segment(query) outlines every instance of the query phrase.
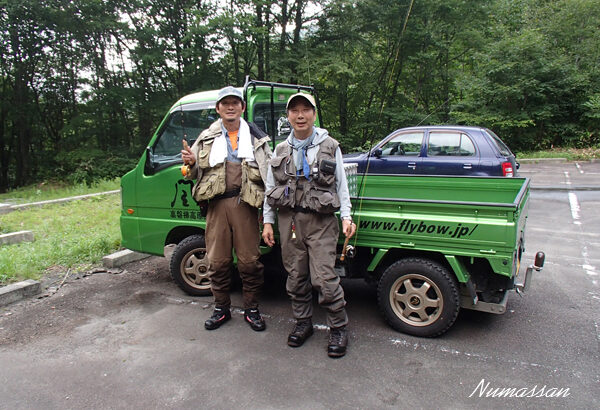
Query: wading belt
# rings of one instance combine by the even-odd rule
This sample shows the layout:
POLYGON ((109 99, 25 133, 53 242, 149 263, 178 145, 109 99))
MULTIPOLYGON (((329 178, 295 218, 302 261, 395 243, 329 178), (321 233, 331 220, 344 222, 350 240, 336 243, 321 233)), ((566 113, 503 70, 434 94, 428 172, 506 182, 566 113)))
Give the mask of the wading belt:
POLYGON ((226 191, 222 194, 216 196, 211 200, 216 200, 229 198, 238 196, 241 193, 240 188, 239 188, 228 191, 226 191))

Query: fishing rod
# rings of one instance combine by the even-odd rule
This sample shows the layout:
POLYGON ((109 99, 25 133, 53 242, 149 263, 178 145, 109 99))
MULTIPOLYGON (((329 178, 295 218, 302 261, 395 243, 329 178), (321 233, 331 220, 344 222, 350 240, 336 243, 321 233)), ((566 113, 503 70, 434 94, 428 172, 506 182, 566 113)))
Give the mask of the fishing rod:
MULTIPOLYGON (((362 174, 361 181, 359 185, 358 194, 359 205, 358 210, 359 212, 362 208, 363 196, 366 185, 365 183, 370 164, 375 133, 372 133, 369 144, 366 166, 362 174)), ((414 4, 414 0, 411 0, 406 14, 398 40, 398 45, 391 70, 386 84, 389 84, 395 71, 396 64, 398 60, 402 43, 402 39, 406 30, 408 20, 414 4)), ((346 254, 349 250, 353 251, 356 246, 358 237, 358 228, 360 227, 361 211, 358 215, 356 232, 355 232, 353 244, 351 249, 347 249, 348 247, 349 238, 346 238, 342 251, 343 260, 341 257, 342 262, 345 258, 346 254)), ((378 124, 381 120, 382 114, 385 106, 385 102, 387 95, 387 87, 383 94, 381 108, 377 120, 378 124)), ((356 208, 353 208, 352 213, 352 218, 354 221, 354 216, 356 212, 356 208)))

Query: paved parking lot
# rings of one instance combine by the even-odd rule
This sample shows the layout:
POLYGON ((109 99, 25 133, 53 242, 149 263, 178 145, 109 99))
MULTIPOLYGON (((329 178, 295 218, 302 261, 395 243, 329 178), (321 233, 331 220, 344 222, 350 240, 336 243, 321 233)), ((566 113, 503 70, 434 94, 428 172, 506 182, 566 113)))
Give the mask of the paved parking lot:
MULTIPOLYGON (((267 315, 267 331, 259 333, 252 332, 237 309, 232 320, 215 332, 204 331, 202 323, 212 312, 211 298, 191 298, 182 293, 170 280, 166 259, 154 257, 127 265, 121 274, 100 273, 76 280, 72 277, 54 296, 12 304, 0 312, 0 409, 41 408, 48 409, 115 408, 311 408, 596 408, 600 398, 600 295, 598 273, 600 269, 600 193, 599 189, 600 163, 545 163, 538 164, 522 163, 520 173, 533 179, 524 265, 530 264, 536 251, 543 250, 547 255, 545 269, 534 277, 531 291, 522 297, 512 294, 504 316, 463 310, 453 328, 439 339, 421 339, 396 332, 386 325, 377 310, 375 290, 360 280, 344 280, 350 320, 349 355, 339 360, 328 359, 325 351, 327 336, 323 312, 316 308, 317 333, 302 348, 290 349, 285 342, 293 321, 282 277, 269 278, 261 310, 267 315), (515 388, 527 395, 557 395, 561 397, 485 397, 494 388, 515 388)), ((234 306, 241 306, 240 293, 234 294, 234 306)))

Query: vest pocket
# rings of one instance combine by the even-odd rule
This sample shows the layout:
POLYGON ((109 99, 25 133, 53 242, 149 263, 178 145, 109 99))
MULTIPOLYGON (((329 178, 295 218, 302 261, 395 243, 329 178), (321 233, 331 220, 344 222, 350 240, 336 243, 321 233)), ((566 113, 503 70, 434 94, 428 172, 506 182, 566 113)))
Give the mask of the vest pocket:
POLYGON ((323 213, 328 214, 333 213, 340 209, 340 202, 339 197, 337 193, 333 193, 327 190, 322 190, 315 187, 311 187, 311 188, 306 194, 306 201, 309 208, 319 213, 323 213))
POLYGON ((264 198, 264 189, 261 189, 258 185, 254 184, 247 184, 242 187, 240 197, 241 195, 241 200, 254 207, 259 208, 263 206, 264 198))
POLYGON ((202 168, 203 169, 209 168, 209 164, 210 150, 200 150, 198 154, 198 167, 202 168))
POLYGON ((317 176, 316 175, 315 181, 319 186, 326 187, 330 187, 335 186, 335 174, 326 174, 321 171, 320 170, 317 176))
POLYGON ((242 166, 241 200, 256 208, 262 207, 264 199, 264 185, 256 161, 244 161, 242 166))
POLYGON ((270 189, 266 192, 267 202, 271 207, 279 208, 283 207, 291 208, 295 206, 295 193, 293 188, 289 185, 285 185, 283 186, 277 186, 270 189))
POLYGON ((336 167, 335 156, 331 160, 328 155, 320 152, 318 157, 317 162, 319 166, 314 168, 317 170, 316 175, 313 175, 314 180, 319 186, 326 187, 330 187, 335 185, 335 173, 336 167))
POLYGON ((194 192, 194 197, 197 201, 201 201, 208 200, 216 196, 225 192, 225 182, 224 178, 220 178, 219 174, 213 173, 204 176, 197 185, 194 192))
POLYGON ((256 183, 263 183, 258 164, 256 161, 247 161, 245 162, 246 166, 246 170, 247 174, 249 180, 256 183))
POLYGON ((285 170, 286 164, 285 160, 291 158, 287 156, 276 156, 271 159, 270 163, 273 173, 274 180, 282 185, 289 178, 286 174, 285 170))

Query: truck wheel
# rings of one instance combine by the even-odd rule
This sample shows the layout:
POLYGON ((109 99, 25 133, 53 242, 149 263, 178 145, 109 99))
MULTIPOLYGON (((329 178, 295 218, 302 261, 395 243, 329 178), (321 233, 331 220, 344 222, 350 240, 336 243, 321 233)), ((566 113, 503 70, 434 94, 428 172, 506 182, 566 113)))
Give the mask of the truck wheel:
POLYGON ((430 260, 418 258, 408 258, 396 262, 385 270, 379 282, 378 289, 378 300, 380 309, 388 323, 395 329, 401 332, 422 337, 433 337, 441 335, 449 329, 457 318, 460 305, 458 286, 454 277, 441 265, 430 260))
POLYGON ((176 247, 171 257, 170 264, 170 272, 173 279, 178 284, 180 288, 190 295, 197 296, 207 296, 211 295, 210 280, 208 276, 208 258, 206 252, 205 240, 203 235, 192 235, 181 241, 176 247))

